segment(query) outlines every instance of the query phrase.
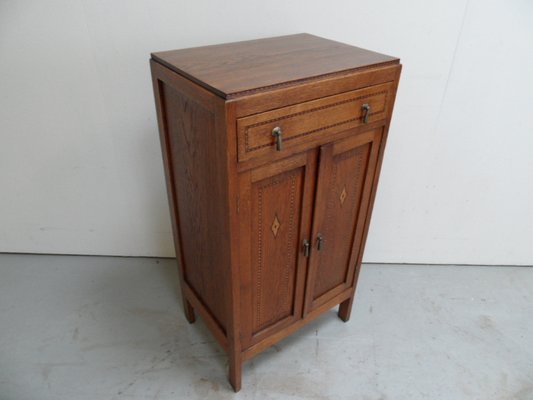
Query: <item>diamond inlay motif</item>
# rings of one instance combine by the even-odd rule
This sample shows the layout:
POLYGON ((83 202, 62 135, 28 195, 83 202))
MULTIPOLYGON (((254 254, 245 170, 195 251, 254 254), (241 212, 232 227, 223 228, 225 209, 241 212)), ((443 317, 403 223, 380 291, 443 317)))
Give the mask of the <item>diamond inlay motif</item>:
POLYGON ((343 204, 347 196, 346 188, 344 187, 340 195, 340 199, 341 205, 343 204))
POLYGON ((276 215, 271 227, 271 231, 272 231, 275 237, 276 237, 279 229, 281 225, 276 213, 276 215))

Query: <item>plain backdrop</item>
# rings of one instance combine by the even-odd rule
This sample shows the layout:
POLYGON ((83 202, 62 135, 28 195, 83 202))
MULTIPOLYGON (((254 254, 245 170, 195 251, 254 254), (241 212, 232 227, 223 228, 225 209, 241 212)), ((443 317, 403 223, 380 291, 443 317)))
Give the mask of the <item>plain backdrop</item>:
POLYGON ((46 1, 0 0, 0 252, 60 253, 139 256, 174 256, 148 62, 150 52, 305 32, 400 57, 404 66, 365 255, 366 262, 486 264, 533 264, 533 2, 529 0, 490 1, 474 0, 397 1, 387 0, 358 1, 288 0, 188 1, 76 0, 46 1))

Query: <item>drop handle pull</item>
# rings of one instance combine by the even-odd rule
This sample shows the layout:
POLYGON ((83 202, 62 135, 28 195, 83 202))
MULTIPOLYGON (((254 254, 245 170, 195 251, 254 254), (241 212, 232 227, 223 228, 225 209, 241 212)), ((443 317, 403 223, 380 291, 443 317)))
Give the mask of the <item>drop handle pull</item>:
POLYGON ((305 257, 309 257, 310 253, 310 244, 308 240, 303 240, 303 252, 305 257))
POLYGON ((323 240, 324 242, 323 236, 319 233, 317 236, 317 251, 320 251, 323 247, 323 240))
POLYGON ((363 115, 363 123, 367 124, 371 108, 369 104, 367 103, 366 103, 362 105, 363 115))
POLYGON ((279 127, 274 127, 272 131, 272 136, 276 137, 275 138, 276 149, 277 151, 281 151, 283 147, 283 142, 282 135, 283 133, 281 128, 279 127))

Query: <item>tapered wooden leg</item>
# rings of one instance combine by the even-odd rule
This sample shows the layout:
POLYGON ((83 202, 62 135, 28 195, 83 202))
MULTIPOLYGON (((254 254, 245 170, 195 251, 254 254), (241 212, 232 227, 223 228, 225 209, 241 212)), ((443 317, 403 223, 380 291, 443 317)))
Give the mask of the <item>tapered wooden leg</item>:
POLYGON ((236 392, 240 391, 241 387, 242 373, 242 362, 241 353, 230 354, 229 361, 229 379, 230 383, 234 390, 236 392))
POLYGON ((351 313, 354 296, 350 297, 350 298, 340 303, 338 313, 339 318, 345 322, 349 320, 351 313))
POLYGON ((195 314, 194 309, 185 296, 182 296, 183 305, 184 309, 184 313, 187 320, 191 324, 195 322, 195 314))

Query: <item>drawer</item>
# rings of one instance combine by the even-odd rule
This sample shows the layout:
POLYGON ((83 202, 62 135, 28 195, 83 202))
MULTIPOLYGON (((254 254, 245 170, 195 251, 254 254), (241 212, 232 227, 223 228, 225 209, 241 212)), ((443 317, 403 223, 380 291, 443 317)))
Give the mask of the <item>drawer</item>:
POLYGON ((237 119, 238 151, 238 161, 243 162, 253 158, 264 157, 270 159, 288 156, 294 151, 301 151, 326 142, 337 133, 369 123, 386 119, 389 113, 390 94, 392 90, 392 83, 390 82, 302 103, 237 119), (277 145, 277 139, 272 131, 281 131, 281 150, 277 145))

